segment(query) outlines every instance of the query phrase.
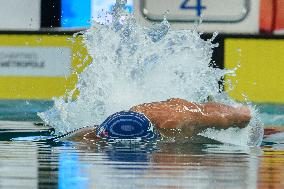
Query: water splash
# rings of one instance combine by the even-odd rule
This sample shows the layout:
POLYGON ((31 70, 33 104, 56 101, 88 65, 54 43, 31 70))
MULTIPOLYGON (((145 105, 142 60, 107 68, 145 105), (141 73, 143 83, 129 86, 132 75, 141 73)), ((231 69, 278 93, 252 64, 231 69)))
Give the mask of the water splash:
MULTIPOLYGON (((72 99, 72 91, 67 99, 62 97, 54 99, 54 107, 47 111, 39 114, 46 124, 53 126, 58 134, 63 134, 70 131, 85 126, 101 124, 109 115, 119 111, 126 110, 135 105, 147 102, 159 101, 175 97, 197 102, 203 102, 208 96, 212 96, 217 101, 233 105, 237 104, 224 93, 219 93, 218 80, 226 74, 232 73, 230 70, 223 70, 215 68, 209 66, 211 60, 213 49, 219 45, 212 43, 213 39, 209 40, 202 40, 198 32, 187 30, 171 30, 170 25, 166 19, 159 24, 154 25, 150 28, 145 28, 136 23, 134 16, 124 11, 124 6, 127 1, 117 1, 116 5, 111 13, 104 14, 107 22, 101 23, 94 22, 92 27, 83 33, 84 42, 93 61, 82 73, 78 75, 78 82, 76 87, 80 93, 76 100, 72 99)), ((248 141, 254 137, 247 137, 245 144, 252 144, 248 141)), ((259 133, 253 133, 253 135, 259 135, 259 133)))

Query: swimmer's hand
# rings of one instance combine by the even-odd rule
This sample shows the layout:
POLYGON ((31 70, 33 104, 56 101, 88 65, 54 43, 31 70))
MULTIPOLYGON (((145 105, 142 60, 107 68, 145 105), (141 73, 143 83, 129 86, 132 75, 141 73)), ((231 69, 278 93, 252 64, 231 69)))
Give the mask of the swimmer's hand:
POLYGON ((234 107, 214 102, 208 102, 203 104, 199 104, 191 102, 181 99, 169 99, 169 100, 160 102, 148 103, 132 107, 131 110, 145 114, 161 133, 161 134, 165 136, 176 137, 190 137, 198 133, 207 128, 226 129, 230 127, 236 127, 243 128, 247 126, 251 118, 251 116, 249 108, 245 106, 238 107, 234 107))

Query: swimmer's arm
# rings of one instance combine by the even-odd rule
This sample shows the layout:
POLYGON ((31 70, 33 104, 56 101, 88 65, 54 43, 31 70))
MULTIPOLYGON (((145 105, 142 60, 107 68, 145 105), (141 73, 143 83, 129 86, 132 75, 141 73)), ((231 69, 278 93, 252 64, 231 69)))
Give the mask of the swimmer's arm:
POLYGON ((203 104, 198 105, 202 111, 197 114, 188 114, 189 119, 187 119, 180 125, 177 127, 181 127, 182 134, 180 135, 183 137, 190 137, 199 133, 208 128, 223 129, 227 129, 231 127, 235 127, 242 128, 246 127, 250 123, 251 116, 249 108, 244 106, 235 108, 236 107, 228 106, 223 104, 211 102, 203 104))
POLYGON ((246 107, 234 108, 234 107, 212 102, 203 104, 192 103, 182 99, 171 99, 166 101, 144 104, 133 107, 131 110, 143 113, 147 116, 160 132, 162 135, 172 137, 190 137, 198 133, 207 128, 211 128, 224 129, 231 127, 238 127, 242 128, 246 126, 249 122, 251 118, 249 109, 246 107))
POLYGON ((241 106, 235 107, 215 102, 209 102, 200 104, 192 102, 187 101, 182 99, 171 99, 167 101, 171 102, 171 104, 182 105, 183 109, 187 116, 187 120, 189 124, 197 125, 206 127, 215 127, 221 129, 226 129, 230 127, 237 127, 242 128, 246 127, 249 122, 251 118, 251 114, 250 109, 246 106, 241 106))
POLYGON ((220 129, 226 129, 230 127, 236 127, 243 128, 247 126, 250 121, 251 117, 250 109, 248 107, 244 106, 234 107, 219 103, 211 102, 203 104, 199 105, 201 106, 203 111, 201 117, 201 121, 205 127, 214 127, 220 129))

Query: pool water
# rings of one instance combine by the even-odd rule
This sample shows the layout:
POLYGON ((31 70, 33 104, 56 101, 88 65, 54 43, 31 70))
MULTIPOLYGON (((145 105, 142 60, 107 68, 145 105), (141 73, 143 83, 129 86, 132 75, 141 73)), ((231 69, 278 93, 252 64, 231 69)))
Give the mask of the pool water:
POLYGON ((246 188, 250 189, 257 188, 284 188, 284 152, 283 127, 266 129, 267 139, 261 147, 244 147, 226 144, 211 144, 173 143, 160 142, 153 144, 109 145, 103 144, 89 144, 70 142, 54 142, 44 139, 52 137, 52 129, 32 122, 6 121, 0 121, 0 188, 62 188, 70 189, 89 188, 132 188, 210 188, 246 188), (274 135, 277 141, 272 142, 274 135))

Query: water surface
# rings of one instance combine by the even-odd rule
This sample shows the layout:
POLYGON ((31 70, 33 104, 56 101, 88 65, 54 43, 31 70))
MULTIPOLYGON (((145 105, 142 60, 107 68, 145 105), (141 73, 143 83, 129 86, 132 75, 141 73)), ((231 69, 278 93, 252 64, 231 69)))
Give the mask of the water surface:
MULTIPOLYGON (((33 140, 50 136, 51 132, 49 128, 29 122, 1 121, 0 126, 0 188, 66 188, 70 189, 75 188, 151 188, 246 188, 284 188, 284 142, 278 138, 278 142, 264 142, 262 147, 251 148, 225 144, 164 143, 137 145, 138 144, 126 145, 87 144, 70 142, 55 143, 43 140, 39 142, 33 142, 33 140)), ((273 133, 274 129, 269 134, 273 133)))

